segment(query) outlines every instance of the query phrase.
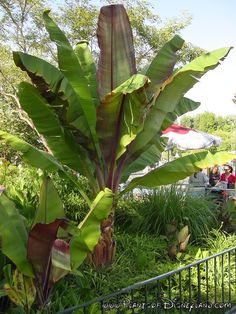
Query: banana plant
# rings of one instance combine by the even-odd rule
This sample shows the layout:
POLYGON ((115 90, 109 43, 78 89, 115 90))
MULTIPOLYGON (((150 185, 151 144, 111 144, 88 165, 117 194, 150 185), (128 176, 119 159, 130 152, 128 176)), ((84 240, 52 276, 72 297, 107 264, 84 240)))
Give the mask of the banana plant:
MULTIPOLYGON (((21 152, 24 160, 33 166, 49 171, 56 171, 77 184, 75 172, 87 177, 94 197, 106 188, 111 190, 114 198, 111 212, 107 218, 101 222, 101 237, 95 249, 92 257, 96 265, 109 264, 114 254, 115 244, 112 239, 114 218, 117 199, 123 193, 140 185, 151 187, 173 183, 204 167, 224 163, 233 158, 233 155, 225 153, 213 155, 208 152, 202 152, 184 157, 160 167, 142 178, 131 181, 124 192, 119 193, 119 184, 126 181, 130 174, 158 162, 165 145, 161 138, 161 132, 183 114, 197 108, 200 104, 191 100, 184 96, 205 73, 215 68, 225 59, 231 48, 223 48, 204 54, 181 68, 176 67, 177 55, 185 41, 177 35, 164 45, 142 73, 137 72, 132 31, 128 16, 123 5, 109 5, 101 8, 98 20, 97 35, 100 54, 98 64, 96 64, 86 41, 81 41, 73 48, 64 33, 50 16, 50 11, 45 11, 43 15, 45 25, 51 40, 57 46, 58 67, 40 58, 18 51, 13 52, 15 64, 28 74, 33 84, 22 82, 19 86, 18 96, 22 109, 26 112, 43 140, 46 150, 40 150, 12 135, 0 130, 0 139, 6 142, 12 147, 21 152)), ((81 189, 81 194, 90 206, 91 202, 81 189)))
POLYGON ((111 210, 113 198, 112 193, 108 188, 100 192, 92 204, 88 214, 77 228, 73 222, 67 220, 65 216, 63 205, 55 188, 49 177, 45 177, 41 186, 39 207, 35 212, 35 216, 33 222, 28 222, 19 212, 15 205, 7 196, 4 192, 0 197, 0 245, 2 253, 10 259, 16 268, 12 281, 5 284, 4 288, 5 292, 13 302, 24 309, 26 313, 30 313, 30 309, 36 298, 38 307, 42 309, 46 306, 50 294, 55 283, 67 274, 76 270, 98 242, 100 235, 100 221, 106 218, 111 210))

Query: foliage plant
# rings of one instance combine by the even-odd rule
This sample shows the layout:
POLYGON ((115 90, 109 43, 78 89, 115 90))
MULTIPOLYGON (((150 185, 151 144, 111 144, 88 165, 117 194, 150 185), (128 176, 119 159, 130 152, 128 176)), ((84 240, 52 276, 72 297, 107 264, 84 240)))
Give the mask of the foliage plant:
POLYGON ((112 201, 112 194, 108 189, 99 193, 93 203, 89 212, 79 226, 77 227, 65 217, 63 205, 55 188, 49 177, 45 177, 42 184, 39 199, 39 205, 35 213, 34 219, 30 224, 26 220, 19 212, 14 203, 3 193, 0 197, 0 214, 2 218, 0 224, 1 251, 15 266, 15 270, 13 276, 4 286, 4 290, 8 297, 17 305, 24 308, 25 313, 30 313, 30 309, 35 300, 37 301, 37 306, 43 310, 47 308, 48 300, 54 284, 68 273, 76 270, 93 247, 94 237, 96 242, 99 235, 98 223, 108 215, 112 201))
POLYGON ((34 217, 35 209, 38 205, 38 198, 43 174, 41 170, 33 168, 23 164, 17 166, 4 159, 1 159, 0 172, 0 184, 4 186, 6 194, 15 204, 18 209, 23 216, 31 223, 34 217))
MULTIPOLYGON (((168 272, 220 252, 231 247, 235 247, 236 234, 225 234, 219 229, 212 229, 207 236, 203 238, 200 246, 190 243, 186 253, 174 260, 168 258, 166 252, 166 242, 158 236, 152 235, 128 234, 124 231, 116 233, 117 245, 117 258, 114 262, 112 268, 95 270, 85 264, 83 266, 83 275, 74 277, 67 277, 67 280, 58 283, 55 288, 55 292, 52 297, 52 309, 56 312, 64 309, 76 304, 80 304, 95 298, 100 295, 105 295, 136 283, 168 272)), ((221 302, 222 294, 222 275, 225 276, 224 281, 224 294, 225 300, 227 303, 229 285, 228 278, 230 271, 231 279, 235 278, 235 257, 232 253, 230 261, 230 269, 228 258, 224 257, 223 268, 228 270, 222 273, 222 257, 216 258, 216 273, 217 283, 216 292, 218 302, 221 302)), ((214 260, 210 260, 208 266, 208 280, 209 288, 208 292, 209 302, 214 303, 214 260)), ((182 296, 186 302, 189 302, 189 270, 184 270, 181 275, 182 296)), ((198 280, 197 267, 191 268, 192 290, 192 302, 197 304, 197 284, 198 280)), ((171 277, 171 291, 172 299, 179 297, 179 273, 171 277)), ((152 285, 148 285, 148 302, 151 300, 156 303, 156 281, 152 285)), ((161 281, 160 288, 163 294, 168 298, 170 292, 168 288, 168 278, 161 281)), ((144 298, 144 289, 137 289, 134 294, 136 299, 141 300, 144 298)), ((206 302, 206 286, 202 285, 201 296, 202 302, 206 302)), ((234 279, 230 283, 232 295, 232 300, 236 300, 232 293, 235 291, 234 279)), ((206 274, 205 263, 201 267, 202 281, 206 274)))
POLYGON ((121 200, 118 205, 116 220, 116 225, 122 230, 133 234, 137 233, 155 235, 167 235, 170 227, 180 230, 182 228, 186 225, 188 225, 191 236, 191 241, 199 241, 202 237, 206 236, 211 228, 217 226, 217 215, 218 215, 216 206, 212 200, 205 197, 194 197, 174 185, 167 187, 161 187, 157 189, 150 190, 149 193, 143 195, 140 201, 131 197, 121 200))
MULTIPOLYGON (((178 52, 185 42, 179 36, 175 36, 163 46, 142 74, 137 72, 132 32, 127 14, 123 5, 109 5, 101 8, 98 20, 97 34, 100 53, 98 64, 96 66, 86 41, 81 41, 73 48, 65 35, 49 15, 49 11, 45 11, 43 15, 45 25, 51 40, 57 46, 58 68, 42 59, 23 52, 14 52, 14 63, 29 75, 32 83, 22 82, 19 86, 18 96, 22 109, 28 114, 39 134, 46 150, 41 150, 8 133, 1 131, 0 138, 22 153, 24 160, 32 165, 45 171, 57 171, 77 184, 76 172, 88 178, 94 198, 105 189, 113 194, 113 201, 108 218, 101 222, 101 237, 92 256, 93 262, 98 266, 111 263, 115 250, 115 243, 112 238, 114 218, 117 197, 139 185, 149 187, 170 184, 212 164, 222 164, 234 157, 230 154, 220 153, 213 155, 208 152, 202 152, 183 157, 162 166, 142 177, 133 179, 122 193, 118 192, 119 184, 126 181, 130 174, 158 161, 164 148, 160 137, 161 131, 181 115, 196 108, 199 104, 183 96, 207 71, 215 68, 227 55, 231 48, 222 48, 201 56, 179 69, 175 69, 178 52)), ((81 193, 90 207, 91 201, 80 188, 81 193)))

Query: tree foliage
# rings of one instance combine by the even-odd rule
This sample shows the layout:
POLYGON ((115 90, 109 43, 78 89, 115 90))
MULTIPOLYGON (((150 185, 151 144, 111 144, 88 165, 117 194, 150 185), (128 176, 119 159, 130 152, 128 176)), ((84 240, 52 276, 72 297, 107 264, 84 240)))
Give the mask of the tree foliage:
MULTIPOLYGON (((39 0, 0 0, 0 20, 1 24, 0 31, 0 100, 3 104, 1 108, 2 115, 0 119, 1 128, 16 135, 20 135, 25 132, 26 139, 33 138, 30 142, 35 144, 42 141, 27 116, 20 109, 16 93, 17 86, 21 80, 29 80, 24 73, 17 68, 13 62, 11 50, 14 49, 34 54, 44 58, 54 63, 57 59, 55 47, 51 42, 44 28, 42 27, 43 21, 41 12, 47 8, 52 8, 52 2, 39 0), (8 123, 5 117, 8 116, 8 123), (8 129, 11 124, 11 130, 8 129)), ((191 19, 189 15, 171 19, 163 23, 160 16, 154 13, 152 7, 148 1, 123 1, 126 7, 131 23, 133 27, 135 51, 137 59, 137 63, 142 66, 162 47, 164 43, 172 38, 174 34, 179 33, 190 23, 191 19)), ((79 40, 84 40, 88 42, 94 56, 98 56, 98 48, 96 36, 97 18, 99 13, 99 9, 96 2, 89 0, 66 0, 53 4, 53 16, 62 25, 73 45, 79 40)), ((178 57, 180 62, 184 63, 191 60, 200 54, 202 50, 189 44, 185 44, 180 55, 178 57)), ((11 155, 10 151, 5 148, 7 155, 11 155)), ((104 1, 104 3, 109 3, 109 1, 104 1)))
MULTIPOLYGON (((103 4, 121 3, 125 6, 133 29, 135 51, 138 65, 141 66, 145 65, 155 54, 160 48, 176 34, 181 34, 179 33, 191 23, 191 16, 186 14, 179 17, 174 17, 164 22, 162 20, 159 14, 154 12, 153 7, 149 1, 138 1, 140 0, 128 1, 120 0, 115 1, 105 0, 103 4)), ((67 0, 61 10, 63 24, 69 38, 75 43, 78 41, 78 33, 81 40, 87 40, 94 54, 97 54, 96 31, 96 22, 99 10, 93 1, 85 0, 80 1, 74 0, 67 0)), ((184 63, 189 62, 201 54, 204 51, 198 47, 193 46, 191 43, 185 43, 183 49, 179 55, 179 62, 184 63)))
POLYGON ((222 137, 222 143, 216 150, 224 150, 231 151, 236 150, 236 115, 228 116, 218 116, 213 113, 209 112, 204 112, 206 113, 201 113, 194 116, 188 115, 181 118, 181 124, 187 127, 193 128, 208 133, 222 137))

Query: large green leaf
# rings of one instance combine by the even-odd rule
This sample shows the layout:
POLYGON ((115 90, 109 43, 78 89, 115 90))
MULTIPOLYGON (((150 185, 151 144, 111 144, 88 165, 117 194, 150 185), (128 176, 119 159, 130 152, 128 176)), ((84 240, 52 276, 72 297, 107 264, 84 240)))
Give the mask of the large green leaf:
POLYGON ((161 157, 161 153, 164 151, 165 147, 162 142, 160 138, 157 137, 155 142, 146 150, 136 159, 133 161, 129 160, 130 162, 126 166, 123 171, 122 176, 122 180, 120 181, 124 182, 127 180, 130 175, 141 170, 142 170, 148 166, 153 165, 156 163, 158 163, 161 157))
POLYGON ((170 41, 165 44, 157 54, 151 63, 147 70, 145 75, 151 80, 151 84, 149 88, 149 93, 152 92, 159 93, 160 91, 160 87, 164 82, 172 73, 174 67, 177 60, 177 57, 176 52, 180 49, 181 49, 184 43, 184 41, 180 36, 176 35, 170 40, 170 41))
POLYGON ((144 111, 147 104, 146 94, 144 88, 148 83, 148 77, 138 74, 134 75, 106 96, 97 110, 97 131, 104 158, 108 162, 110 161, 113 154, 116 154, 116 158, 120 157, 125 150, 125 148, 135 137, 142 129, 144 118, 144 111))
POLYGON ((28 276, 33 277, 32 267, 30 263, 27 258, 27 244, 28 236, 24 222, 23 218, 15 207, 14 203, 7 198, 3 193, 0 197, 0 240, 2 252, 10 259, 23 274, 28 276))
POLYGON ((187 65, 182 68, 173 75, 165 84, 162 91, 157 98, 154 105, 151 109, 147 117, 145 122, 143 131, 139 133, 135 140, 135 143, 132 149, 133 153, 138 151, 142 152, 142 151, 150 141, 157 133, 160 129, 163 122, 168 112, 169 113, 175 111, 176 107, 184 95, 207 71, 213 69, 220 64, 220 61, 224 59, 229 52, 231 48, 222 48, 209 53, 203 54, 203 55, 195 59, 187 65))
POLYGON ((51 92, 58 92, 61 82, 64 78, 63 74, 54 66, 48 62, 44 60, 34 56, 22 52, 14 51, 13 54, 13 58, 16 66, 20 67, 22 71, 26 71, 29 76, 32 80, 34 84, 38 86, 41 91, 45 92, 49 85, 51 92))
POLYGON ((219 152, 215 154, 211 154, 210 152, 205 151, 189 155, 183 157, 167 163, 163 165, 143 176, 138 178, 133 179, 128 185, 126 189, 122 193, 122 194, 131 190, 137 186, 141 186, 151 188, 162 185, 166 185, 174 183, 189 176, 198 171, 202 169, 216 165, 221 165, 235 158, 236 155, 234 154, 223 152, 219 152))
POLYGON ((27 112, 27 113, 32 120, 39 133, 41 134, 50 140, 50 137, 58 137, 59 143, 63 136, 63 132, 59 122, 51 107, 47 104, 46 100, 42 97, 39 91, 32 85, 27 82, 20 82, 18 94, 22 109, 27 112))
POLYGON ((63 171, 63 166, 51 155, 43 151, 38 149, 21 139, 16 136, 15 136, 3 131, 0 131, 0 140, 3 140, 10 146, 14 149, 22 153, 22 156, 23 160, 34 167, 39 168, 43 170, 50 171, 63 171))
POLYGON ((78 182, 74 175, 72 175, 69 169, 67 169, 60 163, 51 155, 43 151, 38 149, 19 138, 4 131, 0 131, 0 141, 3 140, 10 146, 14 149, 22 153, 22 157, 25 162, 36 168, 41 169, 45 171, 56 171, 63 174, 63 176, 68 178, 70 180, 77 186, 80 193, 89 206, 91 203, 85 193, 81 189, 81 187, 78 182))
POLYGON ((71 264, 73 271, 80 266, 80 265, 86 257, 88 253, 90 253, 98 242, 100 235, 100 223, 103 219, 107 218, 112 209, 113 199, 113 195, 110 189, 105 188, 105 190, 100 192, 92 203, 91 208, 89 212, 81 223, 78 227, 78 231, 73 237, 70 243, 71 260, 71 264))
POLYGON ((66 132, 62 127, 58 119, 54 113, 52 109, 47 103, 45 99, 41 96, 39 92, 35 87, 30 84, 26 82, 22 82, 19 86, 19 100, 23 109, 24 109, 32 120, 39 133, 43 135, 46 140, 49 147, 54 155, 59 161, 84 175, 88 173, 92 167, 88 160, 87 156, 71 137, 69 139, 69 133, 67 137, 66 132))
MULTIPOLYGON (((68 108, 67 113, 67 119, 71 124, 79 129, 81 121, 81 110, 86 121, 88 129, 90 133, 89 137, 93 144, 99 158, 100 158, 100 153, 96 131, 96 106, 90 88, 88 81, 86 77, 87 73, 84 73, 84 67, 82 67, 73 49, 65 35, 60 29, 54 21, 48 15, 49 11, 45 11, 43 15, 44 20, 46 28, 49 34, 52 41, 56 43, 57 47, 58 57, 58 61, 59 67, 62 73, 67 79, 74 91, 76 98, 77 102, 73 102, 68 108)), ((63 87, 63 81, 62 84, 63 87)))
POLYGON ((94 62, 93 57, 88 46, 88 42, 82 41, 76 45, 75 52, 78 59, 82 68, 89 85, 91 93, 95 106, 98 106, 100 101, 99 98, 98 92, 97 75, 97 71, 96 66, 94 62))
MULTIPOLYGON (((152 165, 158 162, 160 158, 161 154, 164 150, 166 145, 161 137, 160 139, 161 132, 158 132, 152 139, 150 143, 147 144, 146 148, 144 148, 142 153, 139 156, 138 152, 130 156, 125 165, 123 173, 122 181, 126 180, 129 175, 133 173, 143 169, 147 166, 152 165)), ((201 104, 191 100, 185 97, 183 97, 178 104, 175 109, 173 113, 168 113, 162 123, 161 130, 165 129, 177 119, 177 117, 182 115, 187 112, 194 110, 201 104)))
MULTIPOLYGON (((13 51, 13 56, 15 64, 28 74, 31 79, 33 83, 39 90, 42 95, 49 101, 52 107, 51 101, 54 103, 57 98, 59 98, 59 104, 61 101, 68 102, 68 104, 61 103, 61 106, 68 106, 72 108, 76 108, 76 112, 78 116, 77 120, 81 121, 77 124, 77 129, 81 132, 80 136, 84 135, 83 136, 83 142, 89 137, 89 129, 81 107, 74 90, 67 79, 62 73, 62 72, 51 64, 44 60, 34 56, 25 53, 13 51)), ((58 109, 58 105, 53 107, 55 110, 58 109)))
POLYGON ((50 177, 45 177, 41 186, 39 201, 39 206, 34 219, 34 225, 37 223, 44 223, 48 224, 60 218, 65 218, 64 206, 58 194, 57 190, 56 190, 50 177))
POLYGON ((98 22, 97 34, 100 51, 100 56, 98 68, 99 93, 102 99, 113 90, 131 77, 132 75, 137 73, 136 66, 132 31, 128 17, 123 5, 110 5, 102 7, 99 15, 98 22))
POLYGON ((196 102, 186 97, 183 97, 179 102, 173 112, 168 112, 162 124, 161 129, 162 131, 169 127, 169 126, 175 122, 178 117, 188 112, 192 111, 196 109, 200 106, 201 103, 200 102, 196 102))
POLYGON ((173 112, 177 117, 178 117, 188 112, 192 111, 196 109, 200 106, 200 104, 202 103, 194 101, 186 97, 182 97, 179 102, 175 108, 173 112))

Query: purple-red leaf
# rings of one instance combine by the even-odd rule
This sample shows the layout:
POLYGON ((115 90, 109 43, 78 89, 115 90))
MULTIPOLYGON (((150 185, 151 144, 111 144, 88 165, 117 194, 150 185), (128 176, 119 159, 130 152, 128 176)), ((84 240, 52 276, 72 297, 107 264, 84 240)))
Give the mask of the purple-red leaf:
POLYGON ((137 73, 136 66, 132 31, 128 17, 123 5, 110 5, 102 7, 99 15, 97 32, 98 42, 100 49, 100 56, 98 68, 98 74, 99 92, 101 99, 132 76, 132 75, 137 73))
POLYGON ((52 263, 52 269, 51 276, 52 280, 54 283, 56 282, 63 277, 69 272, 71 271, 70 260, 70 248, 69 244, 65 241, 60 239, 56 239, 53 244, 51 257, 52 263))
POLYGON ((36 276, 38 280, 42 285, 45 294, 47 294, 47 290, 51 283, 50 282, 51 260, 51 256, 52 248, 57 238, 58 227, 65 227, 67 223, 64 219, 58 219, 53 222, 49 224, 45 224, 37 223, 32 229, 29 233, 28 244, 28 258, 32 265, 36 276))

